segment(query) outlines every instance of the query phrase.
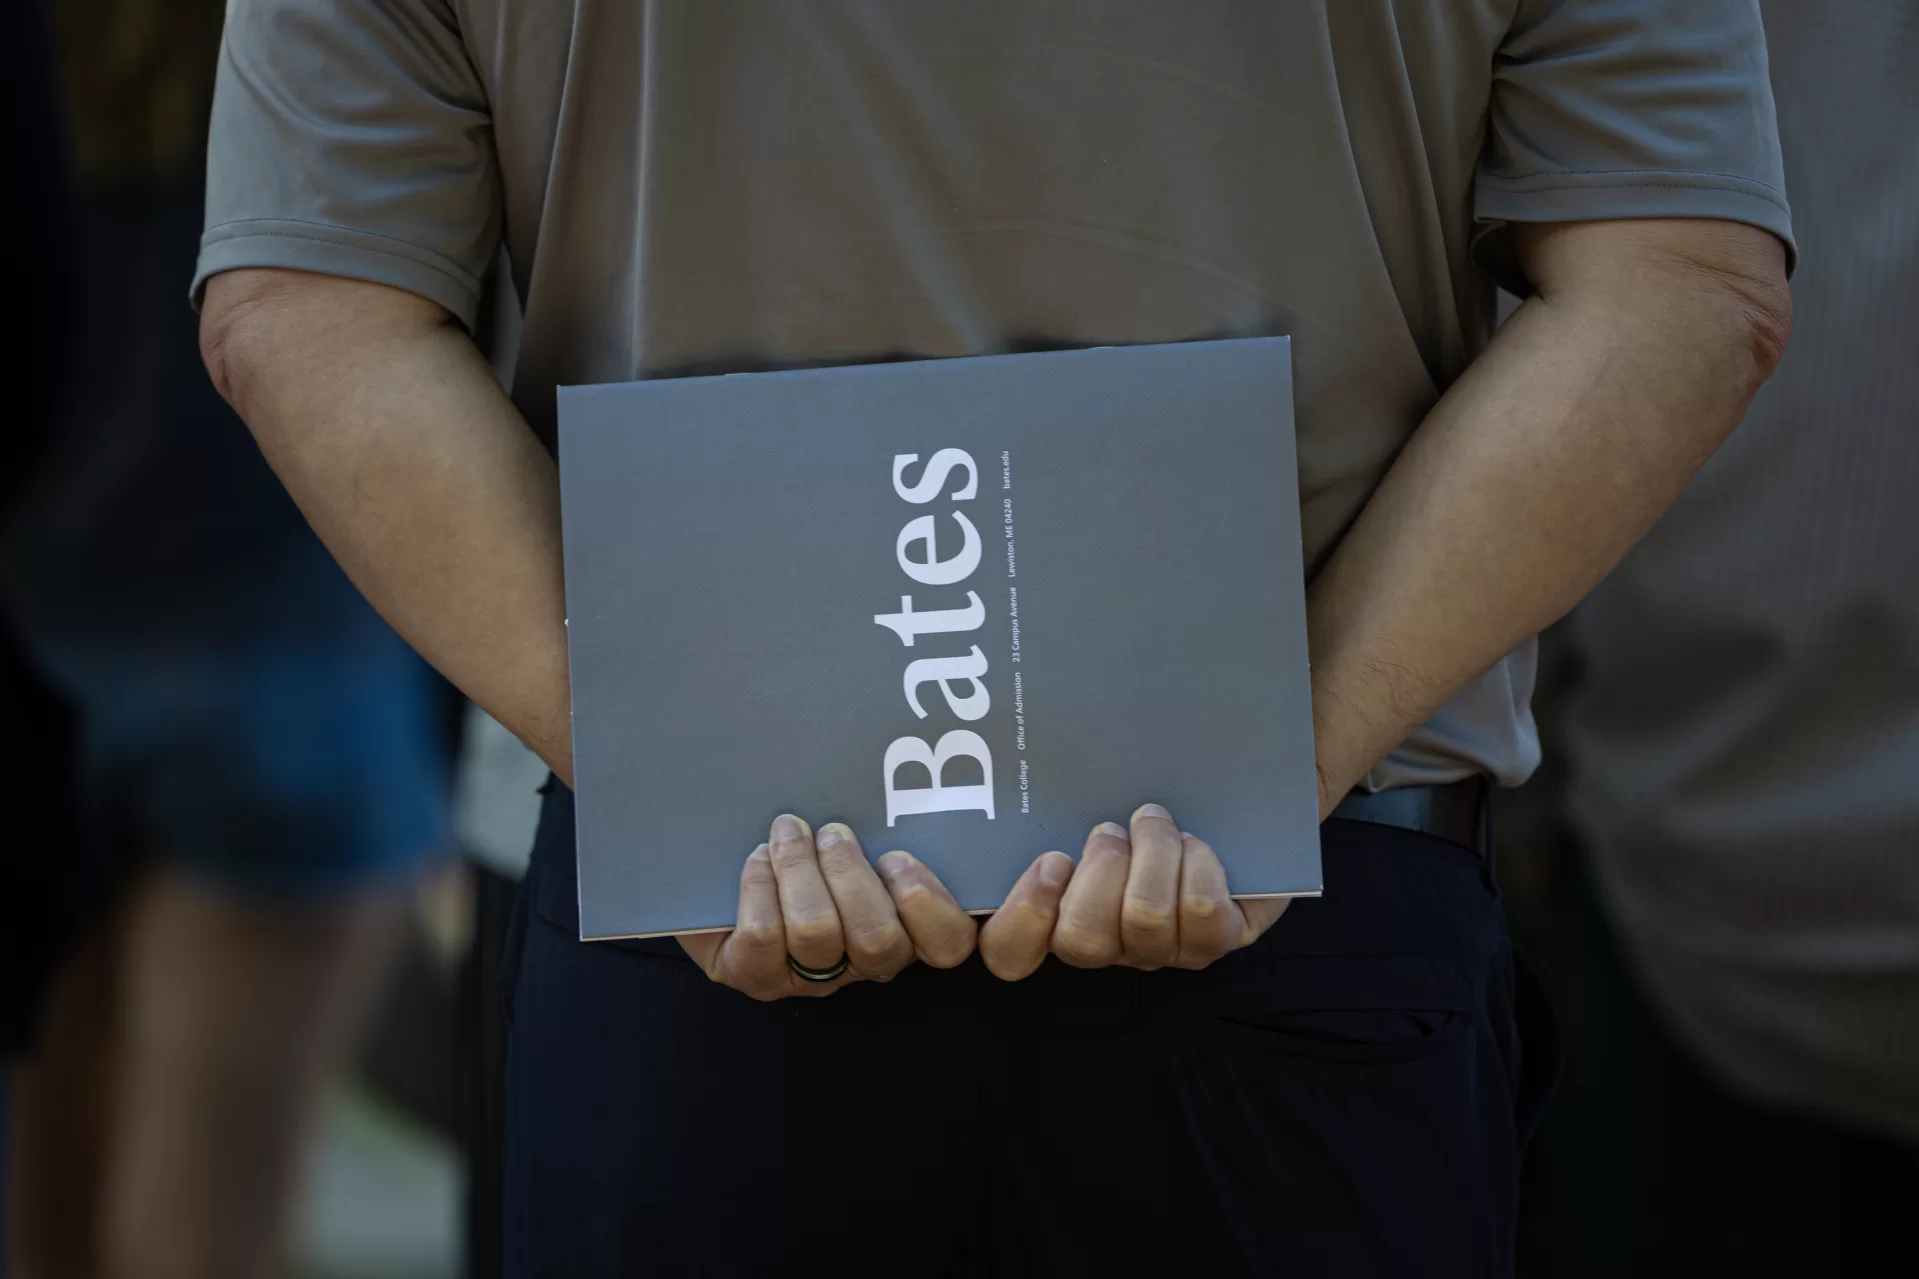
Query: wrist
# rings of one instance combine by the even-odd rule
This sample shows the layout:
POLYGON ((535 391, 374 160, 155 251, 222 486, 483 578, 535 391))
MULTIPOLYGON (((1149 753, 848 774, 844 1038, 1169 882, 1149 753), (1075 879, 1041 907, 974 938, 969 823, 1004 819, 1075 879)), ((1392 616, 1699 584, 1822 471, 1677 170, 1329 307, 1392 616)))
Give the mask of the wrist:
POLYGON ((1364 779, 1375 764, 1404 736, 1404 729, 1392 734, 1379 732, 1377 722, 1364 716, 1349 698, 1328 683, 1313 681, 1314 760, 1319 806, 1319 819, 1324 822, 1336 806, 1364 779))
POLYGON ((1318 795, 1318 820, 1322 823, 1327 819, 1344 794, 1330 779, 1323 765, 1315 759, 1315 767, 1318 795))

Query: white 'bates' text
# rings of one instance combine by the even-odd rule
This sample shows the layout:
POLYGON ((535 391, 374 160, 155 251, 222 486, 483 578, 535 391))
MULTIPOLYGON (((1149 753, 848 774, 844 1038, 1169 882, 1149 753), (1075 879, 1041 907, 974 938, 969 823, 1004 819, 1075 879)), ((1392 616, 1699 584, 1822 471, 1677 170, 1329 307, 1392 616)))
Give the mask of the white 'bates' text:
MULTIPOLYGON (((944 732, 934 745, 917 736, 903 736, 889 743, 882 761, 888 826, 900 816, 977 809, 994 818, 992 759, 987 743, 972 729, 956 728, 944 732), (943 785, 942 776, 948 763, 963 757, 977 762, 983 777, 980 785, 943 785), (910 763, 930 773, 931 786, 898 788, 898 771, 910 763)), ((935 685, 948 711, 963 722, 982 720, 990 708, 990 695, 983 681, 989 662, 976 643, 962 655, 917 657, 904 667, 903 690, 908 707, 922 721, 930 716, 920 691, 928 684, 935 685)), ((983 554, 980 533, 965 513, 950 511, 961 541, 959 551, 944 559, 939 556, 939 519, 930 513, 908 520, 896 540, 896 563, 911 580, 925 586, 955 586, 967 581, 977 569, 983 554), (923 547, 920 559, 908 552, 923 547)), ((915 484, 905 484, 905 470, 919 462, 919 454, 896 455, 892 461, 893 488, 901 499, 917 506, 939 498, 955 471, 964 468, 965 482, 947 495, 955 504, 977 498, 978 468, 968 452, 944 447, 930 457, 915 484)), ((902 595, 898 613, 874 615, 875 623, 894 632, 905 647, 916 648, 920 636, 967 633, 983 626, 986 611, 978 592, 967 589, 965 606, 917 610, 913 594, 902 595)))

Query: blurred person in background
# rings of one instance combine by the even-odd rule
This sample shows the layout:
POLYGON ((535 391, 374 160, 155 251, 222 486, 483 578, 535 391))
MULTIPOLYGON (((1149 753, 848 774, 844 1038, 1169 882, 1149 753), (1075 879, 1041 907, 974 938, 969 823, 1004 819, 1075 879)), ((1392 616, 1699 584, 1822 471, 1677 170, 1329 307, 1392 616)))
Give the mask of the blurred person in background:
MULTIPOLYGON (((0 599, 0 813, 5 813, 6 839, 0 839, 0 1274, 4 1274, 9 1234, 6 1212, 9 1068, 30 1044, 51 975, 80 923, 87 868, 76 858, 47 858, 39 850, 73 847, 72 716, 26 657, 0 599)), ((0 526, 5 520, 50 438, 64 383, 44 373, 65 363, 72 289, 66 171, 42 6, 33 0, 13 7, 0 48, 0 135, 9 141, 10 198, 0 201, 0 234, 7 243, 37 246, 12 264, 9 299, 17 320, 0 350, 0 373, 8 390, 6 412, 0 416, 0 526)))
POLYGON ((1665 517, 1564 627, 1573 665, 1564 725, 1569 813, 1600 912, 1558 941, 1549 980, 1567 1019, 1570 1061, 1560 1103, 1535 1148, 1546 1254, 1531 1260, 1538 1275, 1912 1275, 1919 1204, 1919 4, 1909 0, 1765 0, 1764 8, 1785 163, 1801 250, 1793 347, 1734 434, 1665 517))
MULTIPOLYGON (((301 518, 200 366, 193 313, 183 304, 201 221, 205 129, 224 8, 220 0, 65 0, 52 11, 75 178, 76 319, 71 366, 33 370, 72 388, 56 436, 8 519, 0 545, 0 585, 31 662, 76 709, 87 849, 112 855, 116 885, 54 981, 30 1053, 12 1076, 11 1279, 65 1279, 92 1275, 254 1279, 282 1267, 302 1140, 323 1083, 350 1046, 417 870, 443 843, 442 685, 357 595, 301 518)), ((63 865, 83 850, 48 844, 8 852, 63 865)))

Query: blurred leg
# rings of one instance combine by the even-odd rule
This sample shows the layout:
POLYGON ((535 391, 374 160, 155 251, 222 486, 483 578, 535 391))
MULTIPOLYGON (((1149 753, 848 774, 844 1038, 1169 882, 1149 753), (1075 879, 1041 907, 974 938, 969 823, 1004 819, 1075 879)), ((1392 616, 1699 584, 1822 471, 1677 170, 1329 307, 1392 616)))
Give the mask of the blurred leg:
POLYGON ((8 1254, 5 1273, 13 1279, 67 1279, 96 1273, 100 1193, 114 1089, 115 974, 119 931, 112 918, 100 921, 82 945, 70 956, 49 995, 34 1054, 16 1067, 9 1082, 8 1254))
POLYGON ((104 1206, 106 1272, 116 1279, 254 1279, 284 1271, 302 1153, 323 1086, 351 1046, 398 932, 402 899, 394 890, 325 903, 273 905, 230 899, 180 877, 161 874, 135 900, 127 923, 121 980, 124 1012, 114 1142, 104 1206))

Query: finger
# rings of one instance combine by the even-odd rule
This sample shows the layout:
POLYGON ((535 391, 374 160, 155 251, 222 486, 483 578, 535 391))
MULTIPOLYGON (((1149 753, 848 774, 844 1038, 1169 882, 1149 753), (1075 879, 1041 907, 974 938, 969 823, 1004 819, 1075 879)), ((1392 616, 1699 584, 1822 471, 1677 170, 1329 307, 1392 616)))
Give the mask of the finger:
POLYGON ((1164 806, 1146 803, 1132 814, 1130 836, 1131 858, 1121 908, 1120 935, 1123 963, 1149 971, 1172 962, 1179 950, 1178 903, 1183 848, 1180 833, 1164 806))
POLYGON ((929 868, 905 851, 892 851, 879 859, 879 872, 917 958, 935 968, 952 968, 965 961, 978 942, 979 927, 929 868))
POLYGON ((742 872, 740 898, 736 924, 731 933, 680 938, 682 947, 698 959, 698 951, 713 942, 708 976, 762 1000, 786 994, 790 972, 786 965, 786 947, 777 885, 768 844, 761 844, 748 859, 742 872))
POLYGON ((999 909, 980 927, 978 945, 988 970, 1006 981, 1020 980, 1038 969, 1051 947, 1063 895, 1076 870, 1071 858, 1062 852, 1047 852, 1026 869, 999 909))
POLYGON ((772 824, 770 844, 772 869, 776 880, 786 948, 793 958, 809 968, 830 968, 846 953, 839 916, 818 864, 812 833, 804 821, 790 814, 782 814, 772 824))
POLYGON ((1285 912, 1291 903, 1291 898, 1263 898, 1248 900, 1238 903, 1243 912, 1245 923, 1241 935, 1234 948, 1244 947, 1258 940, 1285 912))
POLYGON ((715 978, 715 965, 718 953, 731 932, 676 935, 676 939, 690 959, 710 978, 715 978))
POLYGON ((851 828, 836 822, 823 825, 815 839, 819 868, 835 905, 851 969, 866 979, 888 981, 915 958, 913 944, 900 920, 891 896, 866 858, 851 828))
POLYGON ((1073 875, 1066 886, 1052 940, 1052 950, 1068 965, 1085 968, 1109 966, 1121 958, 1120 917, 1130 859, 1127 831, 1111 821, 1095 828, 1089 836, 1073 875))
POLYGON ((1246 925, 1241 907, 1230 898, 1226 871, 1214 851, 1204 841, 1182 833, 1183 851, 1180 888, 1179 946, 1175 966, 1192 969, 1204 968, 1239 944, 1246 925))
POLYGON ((850 968, 832 982, 813 982, 800 978, 789 970, 787 974, 787 985, 777 997, 818 998, 833 994, 848 985, 865 979, 850 968))

